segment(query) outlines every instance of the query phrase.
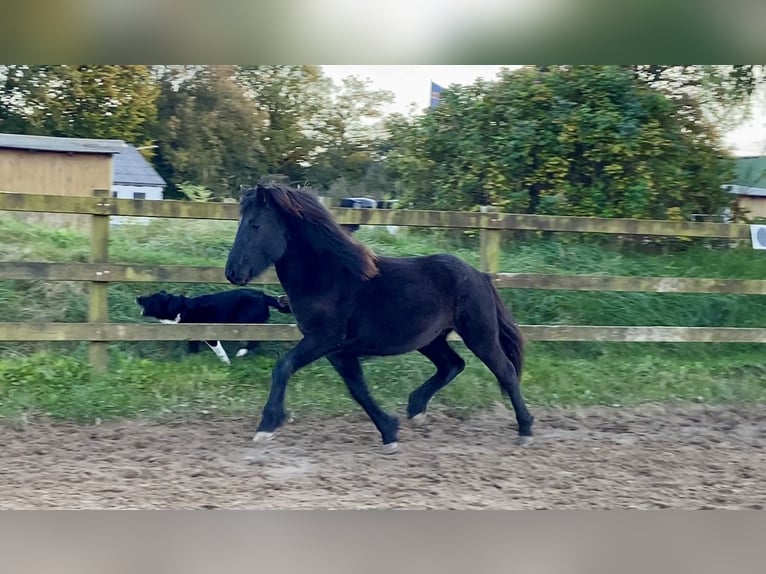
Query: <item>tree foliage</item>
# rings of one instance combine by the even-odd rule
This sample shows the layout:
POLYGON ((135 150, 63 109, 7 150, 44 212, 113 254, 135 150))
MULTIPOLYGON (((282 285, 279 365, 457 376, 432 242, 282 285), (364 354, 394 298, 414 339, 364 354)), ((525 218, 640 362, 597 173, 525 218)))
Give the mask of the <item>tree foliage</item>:
POLYGON ((158 119, 154 136, 158 146, 155 161, 158 170, 170 185, 171 195, 179 192, 178 185, 187 182, 202 186, 210 190, 216 198, 234 197, 242 185, 251 185, 269 168, 263 142, 265 115, 247 94, 245 88, 236 81, 235 70, 229 66, 205 66, 198 69, 191 69, 183 67, 164 70, 159 80, 161 93, 158 103, 158 119))
POLYGON ((147 65, 80 65, 10 65, 4 67, 0 97, 0 132, 39 135, 119 139, 136 144, 146 143, 146 133, 156 116, 156 102, 158 90, 147 65))
POLYGON ((717 125, 729 128, 735 127, 748 117, 751 111, 752 97, 758 87, 766 82, 766 66, 762 65, 632 65, 626 67, 634 73, 636 79, 661 92, 670 98, 683 100, 680 105, 691 101, 702 109, 706 119, 714 121, 717 125))
POLYGON ((387 162, 402 185, 404 198, 417 208, 470 209, 483 204, 494 204, 506 210, 518 212, 614 217, 665 218, 671 209, 689 213, 716 213, 729 202, 721 187, 730 172, 719 135, 690 96, 672 99, 636 77, 632 71, 620 66, 555 66, 542 69, 531 67, 502 74, 497 81, 480 81, 468 86, 454 86, 442 93, 442 103, 434 110, 416 118, 395 117, 387 124, 391 139, 387 162))
POLYGON ((306 161, 316 147, 322 113, 331 107, 332 82, 323 75, 320 66, 298 65, 237 65, 237 79, 246 89, 247 93, 264 116, 262 131, 264 158, 268 173, 282 175, 289 181, 300 181, 306 178, 306 161))
POLYGON ((264 176, 294 183, 306 183, 325 192, 337 180, 348 179, 356 181, 365 177, 368 170, 374 170, 376 142, 379 134, 368 120, 382 116, 381 107, 392 99, 392 93, 370 89, 367 82, 350 76, 338 87, 316 66, 213 66, 179 67, 164 69, 160 75, 161 91, 159 106, 157 165, 164 177, 175 186, 188 180, 211 190, 216 198, 235 197, 241 185, 251 185, 264 176))
POLYGON ((315 65, 206 66, 72 65, 0 65, 0 131, 43 135, 121 139, 137 145, 156 144, 156 153, 145 152, 169 184, 169 197, 183 197, 181 185, 203 186, 215 201, 235 197, 241 187, 265 177, 309 185, 331 195, 366 195, 380 198, 397 192, 417 206, 462 210, 489 203, 517 211, 587 215, 663 217, 670 213, 714 213, 727 202, 719 187, 726 179, 727 164, 716 126, 731 127, 746 115, 750 96, 764 79, 763 65, 710 66, 535 66, 501 74, 497 80, 450 87, 438 109, 408 117, 399 115, 383 120, 383 108, 394 98, 390 92, 373 89, 366 80, 350 76, 337 86, 315 65))
POLYGON ((393 101, 393 94, 389 91, 371 89, 369 81, 352 76, 343 79, 340 86, 332 85, 329 103, 321 109, 318 117, 315 143, 316 147, 307 159, 310 164, 306 174, 312 184, 322 189, 328 189, 337 180, 351 181, 356 182, 374 179, 379 171, 380 156, 378 152, 379 143, 384 134, 382 125, 378 122, 383 116, 382 107, 393 101))

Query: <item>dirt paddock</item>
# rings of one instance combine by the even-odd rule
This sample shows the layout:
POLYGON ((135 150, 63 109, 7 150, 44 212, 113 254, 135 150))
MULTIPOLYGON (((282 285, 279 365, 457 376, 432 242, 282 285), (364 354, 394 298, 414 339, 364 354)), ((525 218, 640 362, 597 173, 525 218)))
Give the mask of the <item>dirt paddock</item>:
POLYGON ((501 406, 463 420, 440 413, 430 414, 425 426, 416 429, 403 421, 398 455, 382 455, 377 434, 369 420, 356 414, 329 420, 299 420, 285 426, 267 447, 253 447, 254 419, 201 420, 169 424, 126 422, 87 426, 33 422, 23 427, 0 424, 0 509, 87 508, 435 508, 543 509, 548 508, 713 508, 763 509, 766 499, 766 410, 761 406, 742 408, 696 406, 677 407, 647 406, 636 408, 535 409, 537 440, 527 448, 516 447, 512 413, 501 406))

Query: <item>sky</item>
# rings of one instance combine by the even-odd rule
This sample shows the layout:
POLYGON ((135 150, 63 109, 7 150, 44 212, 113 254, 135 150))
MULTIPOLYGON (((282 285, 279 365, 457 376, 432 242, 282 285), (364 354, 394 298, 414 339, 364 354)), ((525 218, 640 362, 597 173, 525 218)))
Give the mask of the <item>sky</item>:
MULTIPOLYGON (((327 65, 322 67, 326 75, 337 82, 344 77, 354 75, 369 79, 373 88, 390 90, 395 96, 395 102, 384 111, 390 113, 395 112, 408 113, 412 102, 420 109, 429 106, 431 80, 445 88, 452 84, 469 84, 478 78, 493 79, 502 67, 486 65, 327 65)), ((736 156, 756 155, 766 155, 766 90, 756 96, 752 118, 725 134, 724 140, 736 156)))

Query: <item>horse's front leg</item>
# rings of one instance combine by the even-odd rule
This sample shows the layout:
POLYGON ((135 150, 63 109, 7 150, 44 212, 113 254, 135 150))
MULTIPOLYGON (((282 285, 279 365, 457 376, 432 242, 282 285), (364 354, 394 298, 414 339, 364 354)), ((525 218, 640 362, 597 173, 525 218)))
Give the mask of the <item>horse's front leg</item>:
POLYGON ((339 342, 333 337, 328 337, 325 333, 321 336, 312 336, 307 333, 298 344, 277 361, 272 371, 272 377, 269 395, 262 412, 262 417, 253 440, 259 442, 270 440, 276 431, 284 422, 286 418, 284 403, 287 385, 289 378, 300 369, 333 351, 339 346, 339 342))

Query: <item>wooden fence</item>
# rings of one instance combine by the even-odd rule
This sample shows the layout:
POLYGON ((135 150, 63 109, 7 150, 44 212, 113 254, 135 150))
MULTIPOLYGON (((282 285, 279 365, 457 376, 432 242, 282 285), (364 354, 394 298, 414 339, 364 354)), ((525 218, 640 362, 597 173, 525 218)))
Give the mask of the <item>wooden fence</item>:
MULTIPOLYGON (((109 322, 107 291, 109 282, 227 283, 221 267, 170 266, 115 264, 108 262, 109 216, 129 216, 196 219, 237 220, 239 208, 234 204, 114 199, 105 191, 96 191, 93 197, 68 197, 0 192, 0 210, 83 214, 92 216, 90 263, 0 262, 0 280, 14 279, 60 281, 84 281, 90 284, 88 323, 0 323, 0 341, 90 341, 90 360, 96 371, 107 368, 107 346, 110 341, 184 340, 206 339, 292 341, 302 337, 294 325, 264 324, 118 324, 109 322)), ((522 214, 332 208, 338 223, 462 229, 479 229, 481 234, 481 269, 494 274, 496 285, 502 288, 659 292, 666 293, 713 293, 766 295, 766 280, 703 278, 631 277, 521 273, 500 273, 498 267, 502 232, 506 230, 529 230, 651 236, 677 236, 750 240, 750 227, 745 224, 704 223, 530 215, 522 214)), ((678 342, 715 342, 766 343, 766 328, 710 328, 706 327, 521 325, 527 340, 542 341, 678 342)), ((279 284, 275 274, 271 269, 253 281, 257 284, 279 284)))

